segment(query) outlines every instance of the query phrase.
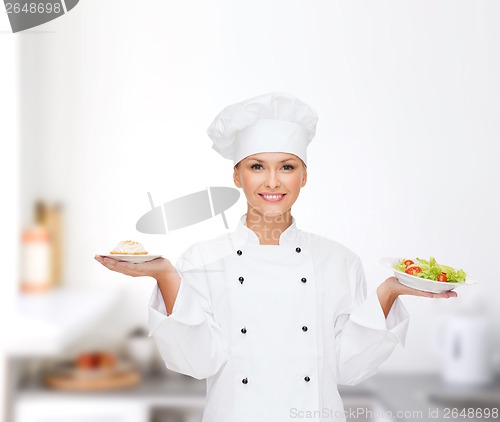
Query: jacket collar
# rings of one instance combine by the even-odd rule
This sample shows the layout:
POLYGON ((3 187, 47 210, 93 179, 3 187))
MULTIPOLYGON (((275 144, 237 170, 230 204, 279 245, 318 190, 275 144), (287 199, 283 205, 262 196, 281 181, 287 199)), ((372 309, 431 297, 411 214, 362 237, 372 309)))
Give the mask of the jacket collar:
MULTIPOLYGON (((246 226, 246 220, 247 214, 245 213, 240 219, 238 223, 237 227, 233 234, 234 238, 235 246, 239 248, 243 246, 248 243, 252 244, 259 245, 259 239, 256 233, 254 232, 246 226)), ((296 219, 292 216, 292 223, 286 230, 281 233, 279 241, 279 246, 288 245, 295 245, 298 235, 298 231, 296 223, 296 219)))

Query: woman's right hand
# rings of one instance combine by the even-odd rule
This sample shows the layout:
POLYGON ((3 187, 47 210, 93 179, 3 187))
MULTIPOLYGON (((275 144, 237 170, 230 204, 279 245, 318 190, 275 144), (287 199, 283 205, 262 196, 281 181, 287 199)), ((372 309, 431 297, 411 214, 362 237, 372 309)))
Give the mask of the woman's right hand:
POLYGON ((177 273, 175 268, 169 260, 161 257, 153 260, 142 263, 133 263, 121 261, 112 258, 96 255, 95 259, 104 266, 110 270, 134 277, 145 276, 150 276, 158 280, 159 278, 164 277, 168 273, 173 271, 177 273))

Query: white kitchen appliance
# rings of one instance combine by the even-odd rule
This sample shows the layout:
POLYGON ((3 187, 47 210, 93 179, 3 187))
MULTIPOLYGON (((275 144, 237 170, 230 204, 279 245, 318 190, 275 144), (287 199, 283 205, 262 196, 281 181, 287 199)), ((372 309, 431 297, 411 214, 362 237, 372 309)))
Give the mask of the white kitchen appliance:
POLYGON ((436 326, 434 345, 436 351, 442 358, 441 372, 444 380, 449 383, 466 384, 487 384, 493 380, 494 372, 494 355, 492 347, 492 328, 488 317, 482 313, 469 312, 458 314, 441 315, 440 323, 436 326))

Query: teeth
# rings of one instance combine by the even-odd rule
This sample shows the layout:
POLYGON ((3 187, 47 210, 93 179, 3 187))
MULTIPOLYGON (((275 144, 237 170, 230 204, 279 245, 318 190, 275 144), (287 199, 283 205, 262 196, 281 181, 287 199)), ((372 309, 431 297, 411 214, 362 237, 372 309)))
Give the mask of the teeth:
POLYGON ((282 197, 282 195, 263 195, 264 198, 269 199, 278 199, 282 197))

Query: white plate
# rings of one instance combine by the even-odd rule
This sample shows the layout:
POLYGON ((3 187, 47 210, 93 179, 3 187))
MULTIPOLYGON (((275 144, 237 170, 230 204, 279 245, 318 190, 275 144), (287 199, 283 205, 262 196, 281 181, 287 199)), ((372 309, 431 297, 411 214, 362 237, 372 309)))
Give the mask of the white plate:
POLYGON ((151 254, 141 255, 116 254, 115 254, 97 254, 97 255, 114 259, 116 260, 129 262, 136 263, 141 263, 153 260, 154 259, 161 257, 163 255, 155 255, 151 254))
POLYGON ((454 282, 441 282, 422 278, 405 273, 395 269, 393 266, 397 264, 401 261, 401 258, 382 258, 380 262, 392 270, 400 283, 408 287, 423 291, 436 293, 449 291, 461 286, 474 284, 477 282, 473 277, 469 276, 467 278, 464 282, 460 283, 454 282))

